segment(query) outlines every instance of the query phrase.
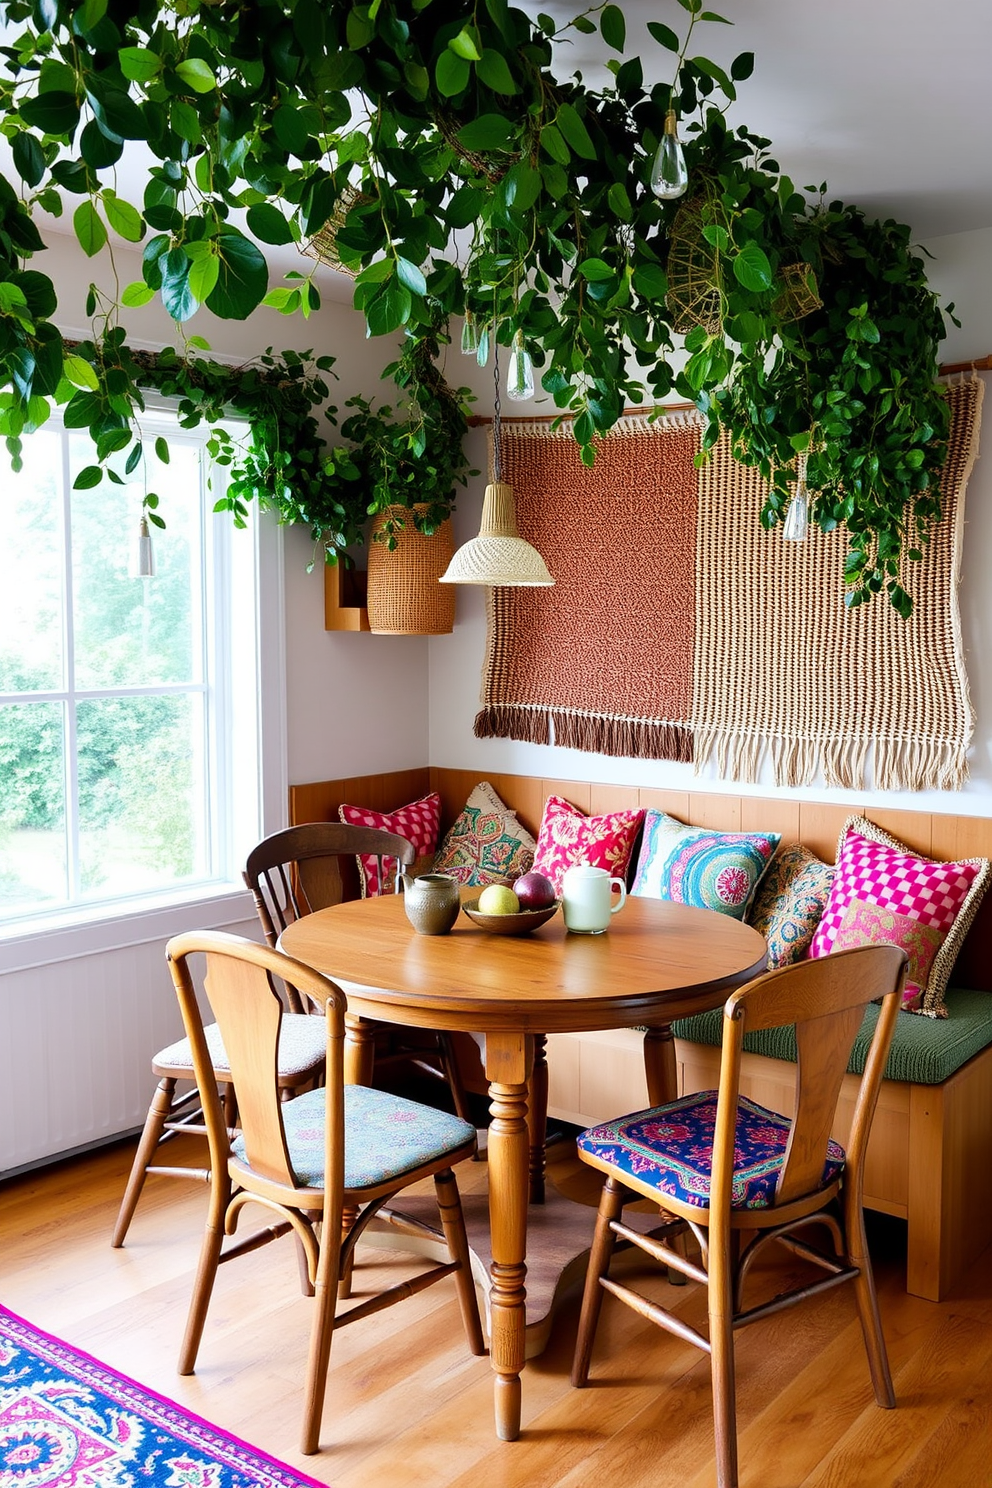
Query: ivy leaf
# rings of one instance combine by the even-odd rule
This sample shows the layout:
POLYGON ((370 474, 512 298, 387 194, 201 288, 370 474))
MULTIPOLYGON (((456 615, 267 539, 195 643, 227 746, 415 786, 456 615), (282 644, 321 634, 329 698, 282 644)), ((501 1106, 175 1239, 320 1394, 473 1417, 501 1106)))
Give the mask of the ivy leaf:
POLYGON ((395 279, 390 279, 366 305, 366 316, 369 334, 374 336, 392 334, 401 329, 409 319, 412 308, 412 298, 408 289, 395 279))
POLYGON ((503 186, 506 205, 516 212, 525 212, 532 208, 540 195, 542 187, 541 174, 525 161, 520 161, 511 168, 504 180, 503 186))
POLYGON ((24 123, 48 135, 72 135, 79 121, 80 111, 74 93, 57 91, 39 93, 36 97, 25 100, 19 107, 20 116, 24 123))
POLYGON ((615 4, 607 4, 602 11, 600 18, 600 25, 601 33, 606 44, 614 50, 622 53, 624 49, 626 40, 626 22, 623 12, 615 4))
POLYGON ((631 203, 626 189, 622 183, 614 182, 609 189, 607 196, 608 203, 613 212, 624 222, 631 221, 633 214, 631 203))
POLYGON ((471 62, 478 62, 482 57, 470 27, 463 27, 458 34, 449 40, 447 44, 449 49, 457 56, 471 62))
POLYGON ((571 161, 571 153, 559 129, 553 124, 548 124, 542 129, 540 135, 541 146, 551 158, 560 165, 565 166, 569 165, 571 161))
POLYGON ((482 115, 462 127, 458 132, 457 138, 460 145, 465 149, 473 152, 478 151, 506 150, 512 139, 512 123, 502 115, 489 113, 482 115))
POLYGON ((170 250, 165 259, 161 290, 162 301, 167 312, 176 322, 181 323, 190 318, 198 307, 198 303, 189 286, 190 261, 182 248, 178 247, 170 250))
POLYGON ((91 364, 79 355, 72 354, 65 357, 63 363, 63 374, 66 379, 75 386, 87 391, 96 392, 100 386, 97 375, 91 364))
POLYGON ((396 260, 396 270, 399 281, 413 294, 423 297, 427 294, 427 283, 420 268, 404 257, 398 256, 396 260))
POLYGON ((681 47, 680 40, 674 30, 660 22, 648 21, 647 28, 650 35, 666 49, 679 54, 681 47))
POLYGON ((484 48, 475 69, 479 79, 494 92, 503 96, 510 96, 518 93, 519 89, 502 54, 491 48, 484 48))
POLYGON ((582 158, 592 160, 596 159, 596 149, 585 125, 572 104, 562 103, 559 108, 556 121, 559 129, 572 150, 582 158))
POLYGON ((745 81, 753 74, 755 62, 754 52, 745 52, 738 55, 731 64, 730 75, 735 81, 745 81))
POLYGON ((100 198, 110 226, 127 241, 135 243, 140 241, 144 235, 145 225, 139 212, 128 202, 120 198, 112 191, 106 189, 100 198))
POLYGON ((175 68, 176 73, 192 92, 203 94, 213 91, 217 85, 214 73, 203 59, 196 57, 192 57, 179 62, 175 68))
POLYGON ((158 436, 155 440, 154 445, 155 453, 159 461, 167 466, 170 462, 170 452, 167 440, 162 436, 158 436))
POLYGON ((102 467, 98 465, 90 465, 81 470, 74 480, 73 485, 73 490, 85 490, 94 488, 102 482, 104 473, 102 467))
POLYGON ((156 53, 143 47, 130 46, 119 49, 117 56, 121 71, 126 78, 133 82, 144 83, 158 76, 162 68, 162 60, 156 53))
POLYGON ((731 260, 734 274, 738 281, 744 288, 754 292, 759 292, 769 289, 772 283, 772 270, 767 256, 757 243, 750 241, 745 243, 738 254, 731 260))
POLYGON ((93 203, 88 199, 79 205, 73 216, 73 226, 76 237, 86 255, 92 257, 98 254, 107 241, 106 230, 93 203))
POLYGON ((219 257, 219 271, 218 282, 207 301, 208 308, 222 318, 245 320, 261 301, 268 289, 268 274, 265 260, 258 247, 237 230, 229 227, 217 235, 216 240, 219 257))
POLYGON ((188 281, 190 291, 200 303, 206 302, 216 285, 220 275, 220 264, 218 258, 212 254, 197 258, 190 266, 188 281))
POLYGON ((592 282, 604 281, 614 277, 616 271, 602 260, 594 257, 585 260, 579 263, 576 271, 592 282))
POLYGON ((140 462, 142 457, 143 446, 140 439, 135 441, 125 464, 125 474, 129 475, 133 474, 140 462))
POLYGON ((15 167, 26 184, 33 187, 39 184, 45 172, 46 167, 45 160, 40 144, 34 135, 22 132, 15 136, 12 145, 12 154, 15 167))
POLYGON ((646 299, 663 303, 668 290, 667 275, 660 265, 648 263, 636 265, 631 280, 635 291, 646 299))
POLYGON ((124 145, 123 140, 116 136, 109 136, 95 119, 91 119, 83 128, 79 141, 79 151, 84 162, 94 171, 105 170, 117 163, 123 153, 124 145))
POLYGON ((125 287, 121 299, 122 305, 127 308, 138 308, 150 302, 154 297, 155 291, 148 285, 142 281, 134 281, 125 287))
POLYGON ((283 245, 293 241, 292 227, 280 210, 270 202, 262 202, 249 207, 246 217, 247 227, 252 234, 263 242, 274 245, 283 245))
POLYGON ((468 62, 446 48, 440 55, 435 66, 435 79, 438 90, 443 97, 454 97, 463 92, 468 85, 470 76, 470 68, 468 62))

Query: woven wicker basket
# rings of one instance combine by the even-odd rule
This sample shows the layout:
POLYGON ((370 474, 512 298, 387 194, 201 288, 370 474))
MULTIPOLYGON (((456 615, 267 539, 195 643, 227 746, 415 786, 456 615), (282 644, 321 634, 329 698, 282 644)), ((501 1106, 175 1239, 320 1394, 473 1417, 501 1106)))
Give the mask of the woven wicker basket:
POLYGON ((667 264, 668 290, 665 303, 672 317, 672 326, 677 333, 684 334, 700 325, 710 334, 716 334, 722 326, 722 297, 719 285, 719 253, 703 236, 704 214, 709 199, 704 195, 691 198, 679 207, 672 226, 667 264))
POLYGON ((339 195, 329 219, 302 248, 303 252, 332 268, 351 277, 356 277, 360 269, 348 266, 342 262, 337 249, 337 235, 345 223, 349 211, 354 207, 373 200, 354 186, 346 185, 339 195))
POLYGON ((407 508, 395 505, 376 517, 369 548, 367 605, 370 629, 373 633, 437 635, 453 631, 455 614, 455 590, 438 582, 445 571, 454 551, 451 520, 444 522, 437 532, 429 536, 417 531, 407 508), (403 526, 395 534, 396 546, 392 551, 375 536, 389 519, 403 521, 403 526))

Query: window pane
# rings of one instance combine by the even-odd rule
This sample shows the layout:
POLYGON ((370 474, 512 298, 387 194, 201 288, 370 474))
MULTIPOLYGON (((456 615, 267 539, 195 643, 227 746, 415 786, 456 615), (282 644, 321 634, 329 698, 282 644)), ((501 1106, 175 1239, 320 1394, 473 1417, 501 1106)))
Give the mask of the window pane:
POLYGON ((147 696, 83 701, 77 706, 81 891, 86 898, 134 894, 207 875, 207 847, 202 828, 206 813, 204 805, 202 705, 199 696, 147 696))
POLYGON ((0 909, 7 915, 29 914, 38 909, 67 901, 67 857, 65 823, 65 783, 63 757, 63 705, 47 703, 0 705, 0 909))
POLYGON ((62 646, 63 640, 62 447, 60 436, 43 430, 24 440, 24 469, 19 473, 5 472, 4 489, 3 539, 0 543, 0 592, 4 597, 4 616, 0 644, 0 692, 25 692, 60 689, 63 684, 62 646))
MULTIPOLYGON (((126 477, 119 457, 114 467, 125 484, 118 485, 105 478, 96 488, 72 493, 72 544, 77 687, 84 689, 199 681, 202 655, 199 575, 201 570, 200 449, 178 441, 171 442, 169 465, 162 464, 153 453, 154 439, 147 436, 144 442, 145 467, 126 477), (142 502, 146 488, 161 497, 159 510, 167 524, 165 531, 152 527, 156 572, 153 579, 132 576, 142 502)), ((78 435, 69 441, 73 476, 93 459, 91 445, 78 435)))

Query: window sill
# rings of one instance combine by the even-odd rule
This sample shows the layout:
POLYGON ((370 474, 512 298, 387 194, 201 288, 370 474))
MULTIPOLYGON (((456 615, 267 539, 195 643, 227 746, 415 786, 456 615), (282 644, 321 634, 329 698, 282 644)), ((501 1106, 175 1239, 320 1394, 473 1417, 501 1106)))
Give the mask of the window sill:
POLYGON ((186 931, 226 927, 248 921, 258 926, 251 895, 240 885, 224 881, 108 906, 81 908, 20 921, 0 930, 0 975, 167 938, 186 931))

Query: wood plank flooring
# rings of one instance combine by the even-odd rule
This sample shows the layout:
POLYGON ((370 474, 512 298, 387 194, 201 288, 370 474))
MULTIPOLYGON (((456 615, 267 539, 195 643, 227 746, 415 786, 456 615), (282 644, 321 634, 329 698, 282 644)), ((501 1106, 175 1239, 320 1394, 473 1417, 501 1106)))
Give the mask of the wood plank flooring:
MULTIPOLYGON (((221 1269, 195 1378, 181 1379, 174 1370, 206 1203, 203 1186, 151 1178, 124 1250, 112 1251, 108 1241, 133 1147, 124 1144, 0 1185, 0 1302, 333 1488, 714 1488, 709 1362, 695 1350, 606 1298, 590 1388, 575 1392, 567 1383, 577 1308, 571 1301, 561 1311, 547 1350, 524 1371, 523 1435, 515 1444, 497 1443, 492 1428, 492 1379, 488 1361, 467 1355, 450 1281, 335 1337, 320 1455, 304 1459, 297 1448, 309 1312, 299 1292, 295 1256, 285 1240, 221 1269)), ((992 1253, 986 1253, 950 1299, 939 1305, 905 1295, 901 1225, 885 1221, 872 1232, 882 1309, 899 1408, 885 1413, 874 1405, 850 1288, 841 1288, 738 1335, 738 1397, 742 1488, 992 1488, 992 1253)), ((697 1288, 674 1289, 657 1273, 647 1285, 697 1324, 704 1314, 697 1288)), ((400 1276, 402 1261, 377 1249, 364 1252, 363 1272, 379 1283, 400 1276)), ((560 1183, 578 1185, 578 1166, 562 1146, 552 1167, 560 1183)), ((482 1164, 465 1164, 458 1177, 465 1192, 485 1181, 482 1164)))

